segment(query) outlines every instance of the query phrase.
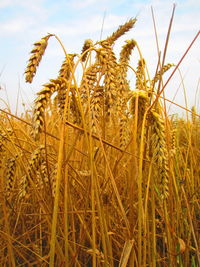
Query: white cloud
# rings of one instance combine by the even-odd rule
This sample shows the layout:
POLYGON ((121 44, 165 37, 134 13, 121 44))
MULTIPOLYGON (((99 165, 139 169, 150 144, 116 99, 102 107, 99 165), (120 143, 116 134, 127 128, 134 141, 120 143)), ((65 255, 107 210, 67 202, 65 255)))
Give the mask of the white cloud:
POLYGON ((12 2, 10 1, 12 0, 1 0, 0 3, 0 8, 4 8, 9 6, 9 4, 10 6, 12 2))
POLYGON ((104 10, 107 10, 110 6, 117 5, 118 5, 123 2, 127 2, 124 0, 100 0, 102 1, 96 0, 70 0, 72 1, 68 1, 67 6, 77 10, 84 9, 91 7, 96 8, 100 8, 104 10))
POLYGON ((39 10, 41 8, 41 4, 45 1, 41 0, 28 1, 26 0, 1 0, 0 3, 0 8, 6 8, 11 6, 14 7, 12 6, 21 7, 27 7, 29 9, 35 10, 39 10))
POLYGON ((24 31, 29 29, 30 26, 34 24, 34 21, 31 19, 27 17, 28 18, 18 18, 10 20, 0 24, 0 35, 6 35, 20 33, 24 33, 24 31))
POLYGON ((98 0, 84 0, 86 1, 80 0, 76 0, 74 1, 75 0, 71 1, 70 0, 69 5, 73 8, 79 9, 88 7, 96 2, 97 4, 98 2, 98 0))

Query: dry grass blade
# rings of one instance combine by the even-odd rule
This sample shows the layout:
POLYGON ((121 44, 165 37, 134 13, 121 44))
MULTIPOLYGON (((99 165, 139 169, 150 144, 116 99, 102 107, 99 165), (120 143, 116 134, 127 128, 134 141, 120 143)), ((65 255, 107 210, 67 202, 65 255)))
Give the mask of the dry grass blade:
POLYGON ((132 249, 133 249, 134 240, 129 240, 125 242, 122 253, 119 264, 119 267, 126 267, 128 263, 132 249))

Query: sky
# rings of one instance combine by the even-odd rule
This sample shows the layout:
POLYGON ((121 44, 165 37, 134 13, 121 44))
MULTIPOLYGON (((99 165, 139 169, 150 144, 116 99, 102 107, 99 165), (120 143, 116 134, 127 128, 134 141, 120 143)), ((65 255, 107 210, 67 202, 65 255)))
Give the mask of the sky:
MULTIPOLYGON (((85 39, 91 39, 95 41, 106 38, 122 24, 132 18, 137 17, 137 21, 134 28, 116 42, 115 51, 118 55, 125 40, 132 39, 136 40, 146 61, 151 78, 153 78, 156 68, 158 60, 151 8, 153 8, 156 25, 159 47, 162 55, 173 8, 173 4, 176 4, 175 14, 171 31, 165 63, 170 63, 177 64, 199 30, 200 22, 200 0, 177 0, 176 2, 169 0, 144 0, 140 1, 136 0, 48 0, 0 0, 0 108, 5 108, 9 106, 13 112, 23 112, 23 108, 30 109, 36 96, 36 94, 49 79, 56 78, 64 57, 63 51, 55 38, 51 38, 44 56, 32 84, 26 84, 24 78, 24 71, 34 42, 39 40, 48 33, 56 34, 60 38, 68 53, 80 53, 85 39)), ((199 113, 200 111, 200 87, 199 83, 200 77, 199 73, 200 65, 200 35, 179 67, 181 72, 177 71, 165 89, 165 95, 169 100, 173 100, 180 105, 190 108, 195 104, 199 113), (185 103, 185 95, 188 103, 185 103)), ((185 112, 172 104, 169 111, 172 114, 177 113, 182 114, 185 112)), ((134 68, 137 66, 138 57, 133 52, 130 63, 134 68)), ((164 79, 166 81, 172 70, 165 74, 164 79)), ((134 78, 130 74, 130 82, 134 78)))

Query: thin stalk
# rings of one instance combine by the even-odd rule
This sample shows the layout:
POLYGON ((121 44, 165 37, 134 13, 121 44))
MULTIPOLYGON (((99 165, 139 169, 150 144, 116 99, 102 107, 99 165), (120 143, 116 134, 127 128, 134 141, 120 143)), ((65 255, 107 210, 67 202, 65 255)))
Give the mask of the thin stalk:
POLYGON ((197 39, 199 37, 200 31, 199 31, 194 38, 185 52, 181 58, 171 74, 168 79, 165 83, 162 88, 162 90, 160 90, 159 95, 158 93, 155 99, 151 105, 150 110, 153 107, 158 100, 160 96, 163 92, 165 88, 171 79, 178 68, 189 51, 194 43, 197 39))
POLYGON ((149 193, 151 181, 152 171, 152 160, 150 163, 148 177, 147 182, 146 193, 144 207, 144 236, 143 253, 143 266, 147 265, 146 264, 146 253, 147 255, 146 251, 147 243, 146 245, 147 241, 147 224, 149 220, 148 217, 148 207, 149 193))
POLYGON ((142 235, 143 225, 144 213, 143 209, 142 190, 143 172, 143 158, 144 146, 145 128, 146 120, 148 109, 147 109, 144 114, 143 121, 142 120, 141 136, 140 143, 139 160, 138 179, 138 265, 141 266, 142 266, 142 235))
MULTIPOLYGON (((171 28, 172 28, 172 24, 174 16, 175 9, 176 5, 174 3, 173 8, 172 14, 171 16, 170 23, 168 29, 167 37, 166 38, 164 51, 163 56, 161 68, 164 66, 166 56, 167 52, 168 45, 170 36, 171 28)), ((158 95, 160 92, 160 90, 162 82, 162 77, 159 81, 157 93, 158 95)))
POLYGON ((152 223, 151 227, 152 233, 152 245, 151 243, 152 249, 152 267, 156 267, 156 260, 157 256, 156 245, 156 225, 155 212, 156 208, 155 203, 155 198, 154 183, 152 178, 151 180, 151 209, 152 223))
POLYGON ((56 184, 55 196, 53 214, 52 225, 51 234, 50 253, 50 258, 49 265, 50 267, 54 267, 55 249, 56 240, 57 224, 58 212, 59 200, 60 190, 60 186, 62 175, 62 167, 64 151, 65 132, 65 125, 62 120, 60 124, 61 133, 60 131, 61 134, 59 146, 58 163, 57 169, 56 184))
POLYGON ((108 161, 107 155, 106 155, 103 143, 100 138, 100 140, 101 146, 105 160, 107 168, 108 168, 108 172, 110 176, 112 187, 113 185, 113 188, 118 204, 122 214, 122 216, 124 220, 126 227, 126 229, 128 237, 130 237, 130 226, 129 222, 127 218, 127 216, 122 203, 120 196, 115 180, 113 176, 113 174, 108 161))
POLYGON ((173 248, 173 241, 171 236, 170 227, 169 216, 167 208, 167 203, 165 199, 163 201, 163 206, 165 221, 166 227, 167 243, 168 254, 169 262, 169 266, 172 267, 173 267, 175 263, 174 258, 174 256, 172 252, 174 251, 173 248))
MULTIPOLYGON (((132 236, 134 232, 134 205, 133 207, 134 199, 134 182, 138 180, 138 161, 136 155, 137 157, 137 141, 138 121, 138 97, 136 97, 135 102, 135 109, 133 127, 133 131, 132 150, 132 159, 130 162, 131 166, 130 167, 131 173, 129 176, 129 197, 130 201, 129 205, 130 207, 129 218, 131 233, 132 236)), ((133 255, 131 255, 130 260, 130 264, 133 265, 134 265, 134 259, 133 255)), ((135 253, 134 252, 134 250, 132 248, 131 254, 135 253)))
POLYGON ((181 83, 183 88, 184 96, 186 111, 186 115, 187 121, 189 124, 189 119, 188 110, 187 112, 188 108, 188 104, 186 90, 184 83, 183 77, 179 68, 178 71, 181 79, 181 83))
MULTIPOLYGON (((69 192, 68 185, 69 187, 68 180, 68 164, 65 168, 65 173, 64 190, 64 227, 65 245, 65 266, 69 266, 69 223, 68 206, 68 196, 69 192)), ((67 138, 68 140, 68 136, 67 134, 67 138)))
MULTIPOLYGON (((99 221, 101 233, 102 244, 104 255, 104 261, 103 266, 113 266, 113 262, 112 265, 109 265, 108 256, 108 252, 110 252, 111 253, 109 244, 108 231, 107 226, 105 220, 105 215, 103 209, 103 204, 101 200, 100 202, 100 187, 98 179, 96 179, 95 187, 96 195, 97 208, 99 217, 99 221)), ((94 165, 95 177, 97 177, 97 171, 95 167, 94 165)), ((110 255, 111 257, 111 254, 110 255)))
POLYGON ((190 211, 190 206, 188 201, 186 195, 183 185, 181 186, 181 190, 183 193, 185 204, 186 202, 187 209, 189 220, 190 225, 191 229, 194 242, 196 248, 196 252, 198 264, 200 267, 200 254, 199 250, 198 243, 194 229, 192 218, 190 211))
POLYGON ((129 184, 129 194, 130 204, 129 202, 130 207, 129 218, 130 226, 132 230, 132 233, 130 234, 133 234, 134 229, 133 225, 134 221, 134 215, 133 217, 134 211, 134 206, 133 208, 134 200, 134 182, 137 181, 138 172, 138 168, 137 155, 137 140, 138 122, 138 97, 136 97, 135 101, 135 105, 134 120, 132 130, 133 128, 132 152, 132 159, 130 163, 131 163, 131 172, 132 172, 129 179, 130 179, 129 184))
MULTIPOLYGON (((65 118, 67 118, 68 114, 67 115, 68 107, 69 94, 70 86, 70 81, 68 86, 66 94, 66 98, 63 115, 63 119, 61 119, 60 124, 60 130, 61 128, 60 134, 59 151, 58 155, 56 183, 55 196, 53 214, 52 223, 51 236, 50 253, 50 257, 49 266, 52 267, 54 266, 55 252, 56 239, 57 226, 58 212, 59 206, 60 186, 61 181, 62 177, 62 168, 64 159, 64 155, 65 137, 67 127, 65 125, 65 118)), ((67 54, 65 49, 62 43, 59 38, 56 36, 54 37, 58 40, 62 47, 67 58, 67 54)))
MULTIPOLYGON (((5 230, 7 237, 8 256, 9 261, 7 262, 9 262, 9 266, 11 267, 15 267, 16 266, 15 262, 15 258, 13 248, 10 232, 9 220, 8 216, 9 212, 6 207, 5 201, 3 201, 2 206, 3 210, 3 214, 5 225, 5 230)), ((3 188, 2 186, 1 188, 3 188)))

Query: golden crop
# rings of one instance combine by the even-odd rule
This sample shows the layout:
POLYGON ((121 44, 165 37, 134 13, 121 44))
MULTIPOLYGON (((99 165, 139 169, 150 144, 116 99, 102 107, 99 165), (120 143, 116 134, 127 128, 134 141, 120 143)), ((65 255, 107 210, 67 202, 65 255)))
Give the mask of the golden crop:
POLYGON ((7 266, 133 266, 172 266, 198 266, 200 262, 199 250, 200 244, 200 205, 199 201, 200 189, 200 119, 193 108, 192 119, 187 121, 174 117, 170 118, 166 113, 162 100, 156 98, 162 85, 163 75, 174 65, 168 64, 159 67, 154 78, 150 79, 145 61, 135 39, 126 41, 118 57, 113 50, 114 43, 135 25, 137 19, 131 19, 121 26, 108 38, 95 43, 89 39, 85 41, 81 54, 67 54, 63 45, 56 35, 50 34, 35 43, 25 73, 25 80, 31 83, 38 69, 39 64, 48 46, 48 39, 55 37, 61 45, 65 54, 65 58, 57 77, 47 82, 37 94, 34 104, 34 110, 18 117, 5 110, 0 110, 0 266, 7 266), (128 70, 135 76, 135 88, 131 88, 128 78, 128 70), (130 59, 132 53, 138 56, 136 68, 132 67, 130 59), (82 78, 78 82, 76 74, 77 66, 82 66, 82 78))

